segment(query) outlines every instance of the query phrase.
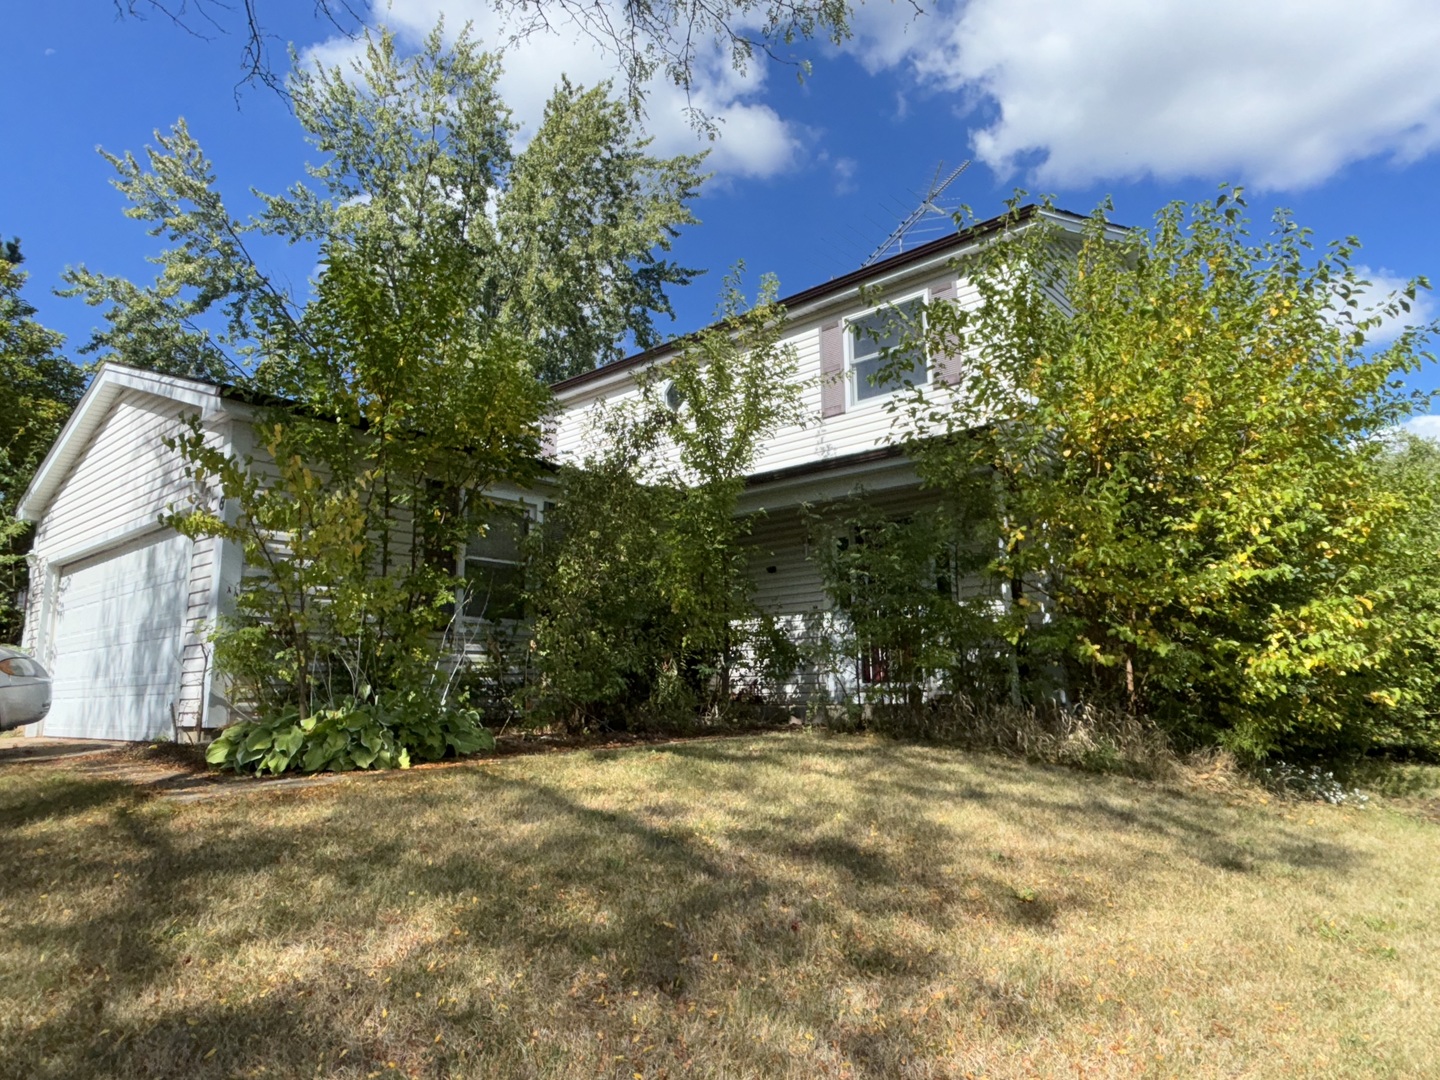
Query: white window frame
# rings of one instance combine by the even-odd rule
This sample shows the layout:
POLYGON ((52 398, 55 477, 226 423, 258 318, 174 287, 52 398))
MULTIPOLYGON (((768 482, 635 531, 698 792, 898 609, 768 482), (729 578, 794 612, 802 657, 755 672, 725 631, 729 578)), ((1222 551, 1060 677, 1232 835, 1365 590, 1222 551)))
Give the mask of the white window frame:
MULTIPOLYGON (((481 615, 469 615, 465 609, 465 601, 469 599, 468 586, 469 581, 468 568, 471 562, 500 566, 525 568, 524 557, 517 561, 501 560, 470 552, 471 544, 468 540, 459 545, 456 555, 457 577, 466 583, 467 588, 463 595, 457 598, 457 619, 471 625, 516 625, 526 621, 523 614, 518 618, 492 618, 481 615)), ((524 523, 524 531, 521 538, 537 525, 543 517, 543 508, 531 500, 503 495, 485 497, 496 512, 511 507, 517 511, 524 523)), ((466 491, 463 497, 462 512, 468 515, 471 493, 466 491)))
MULTIPOLYGON (((903 387, 881 390, 867 397, 860 397, 859 375, 855 368, 857 335, 851 330, 853 324, 887 308, 893 309, 918 300, 921 306, 921 316, 922 352, 924 348, 923 339, 925 325, 925 313, 931 300, 930 290, 926 288, 893 299, 847 316, 842 321, 842 334, 844 342, 844 372, 847 400, 847 411, 882 403, 903 387)), ((928 386, 933 378, 933 367, 927 353, 924 358, 925 364, 925 380, 915 385, 928 386)))
POLYGON ((665 408, 675 415, 679 415, 684 411, 686 403, 678 388, 673 380, 666 380, 661 395, 661 401, 665 408), (676 396, 677 400, 672 403, 671 398, 672 391, 676 396))

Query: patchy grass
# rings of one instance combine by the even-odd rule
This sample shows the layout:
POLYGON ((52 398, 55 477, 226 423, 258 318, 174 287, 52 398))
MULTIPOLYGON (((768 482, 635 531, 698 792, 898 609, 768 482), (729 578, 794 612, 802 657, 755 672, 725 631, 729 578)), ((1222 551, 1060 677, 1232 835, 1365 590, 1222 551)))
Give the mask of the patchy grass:
POLYGON ((509 759, 473 766, 354 778, 318 787, 179 804, 59 767, 10 766, 0 782, 0 1074, 19 1076, 657 1077, 1431 1076, 1440 1029, 1440 828, 1410 807, 1357 809, 1268 801, 1252 791, 1225 795, 871 739, 801 734, 509 759))

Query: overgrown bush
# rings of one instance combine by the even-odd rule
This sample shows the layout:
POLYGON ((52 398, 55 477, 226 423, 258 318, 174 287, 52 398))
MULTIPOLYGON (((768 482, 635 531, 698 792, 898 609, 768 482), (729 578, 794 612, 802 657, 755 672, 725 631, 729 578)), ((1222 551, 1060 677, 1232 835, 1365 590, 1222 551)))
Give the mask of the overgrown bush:
POLYGON ((353 699, 302 716, 294 707, 261 719, 241 721, 226 727, 209 747, 205 758, 210 764, 242 772, 276 775, 289 771, 310 773, 362 769, 407 768, 412 764, 494 749, 494 737, 483 725, 479 712, 470 708, 447 708, 438 702, 411 692, 378 701, 353 699))
POLYGON ((978 701, 1019 701, 1023 692, 1044 697, 1037 680, 1021 680, 1012 643, 1018 638, 1023 616, 998 603, 999 585, 984 578, 994 551, 994 526, 985 518, 986 503, 971 501, 959 515, 945 506, 933 505, 895 517, 862 495, 810 516, 811 544, 835 618, 816 647, 830 655, 810 658, 816 668, 846 666, 864 674, 863 698, 870 703, 916 705, 939 696, 959 694, 978 701))
POLYGON ((998 535, 988 573, 1011 616, 1018 664, 1056 661, 1070 699, 1151 719, 1183 747, 1222 745, 1249 761, 1327 757, 1437 743, 1436 548, 1433 518, 1416 517, 1414 491, 1385 466, 1392 447, 1383 436, 1426 399, 1405 393, 1398 377, 1421 364, 1427 327, 1408 329, 1378 348, 1372 338, 1427 285, 1421 279, 1367 311, 1350 241, 1314 253, 1308 233, 1278 213, 1270 237, 1252 241, 1238 191, 1209 202, 1166 207, 1150 231, 1119 232, 1100 209, 1079 234, 1030 222, 984 245, 963 267, 978 303, 931 306, 923 332, 929 355, 951 358, 949 377, 896 396, 893 406, 924 484, 943 499, 972 488, 977 474, 990 477, 998 535))
POLYGON ((681 344, 675 357, 638 375, 639 399, 597 412, 591 451, 579 465, 563 467, 554 508, 532 542, 534 575, 530 590, 538 679, 521 695, 525 709, 536 722, 583 730, 675 729, 724 718, 739 690, 734 677, 741 665, 759 655, 772 664, 778 656, 773 628, 753 607, 742 541, 751 523, 735 511, 745 480, 766 440, 783 425, 800 419, 794 355, 780 344, 785 316, 774 300, 776 284, 767 278, 758 302, 748 311, 733 286, 728 287, 718 325, 681 344))

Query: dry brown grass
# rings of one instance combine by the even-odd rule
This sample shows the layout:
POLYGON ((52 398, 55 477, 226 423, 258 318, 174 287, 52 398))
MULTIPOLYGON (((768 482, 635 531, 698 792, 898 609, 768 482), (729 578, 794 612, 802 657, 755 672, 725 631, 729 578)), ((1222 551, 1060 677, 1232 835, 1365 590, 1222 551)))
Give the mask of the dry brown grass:
POLYGON ((877 708, 860 722, 867 731, 958 748, 1009 755, 1043 763, 1067 765, 1093 771, 1166 779, 1180 776, 1185 766, 1155 723, 1119 710, 1055 703, 1014 705, 980 702, 959 695, 950 700, 914 708, 906 707, 877 708))
POLYGON ((1407 807, 1342 808, 1270 801, 1251 788, 1214 792, 857 737, 797 734, 510 759, 478 766, 353 779, 303 790, 176 804, 58 767, 13 766, 0 777, 0 1075, 21 1077, 174 1076, 504 1077, 1433 1076, 1440 1037, 1440 827, 1407 807))

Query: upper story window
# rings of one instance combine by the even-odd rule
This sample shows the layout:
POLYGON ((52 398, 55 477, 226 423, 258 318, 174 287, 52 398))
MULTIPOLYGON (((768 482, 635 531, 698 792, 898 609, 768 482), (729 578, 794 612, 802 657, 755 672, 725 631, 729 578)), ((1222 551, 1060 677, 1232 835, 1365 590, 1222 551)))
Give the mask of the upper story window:
POLYGON ((672 412, 679 413, 684 405, 684 397, 678 386, 673 381, 666 384, 663 399, 667 408, 672 412))
POLYGON ((928 381, 928 367, 921 342, 923 337, 923 296, 917 296, 846 320, 846 345, 849 380, 853 400, 859 402, 889 394, 907 385, 922 385, 928 381))

